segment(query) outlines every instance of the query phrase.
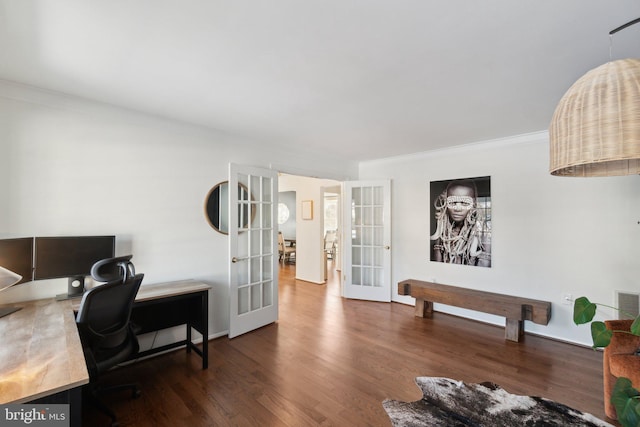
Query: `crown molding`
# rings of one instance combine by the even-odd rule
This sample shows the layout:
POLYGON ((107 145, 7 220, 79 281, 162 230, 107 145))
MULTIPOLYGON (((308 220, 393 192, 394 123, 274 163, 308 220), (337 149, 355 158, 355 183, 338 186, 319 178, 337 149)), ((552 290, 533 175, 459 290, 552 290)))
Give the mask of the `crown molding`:
POLYGON ((467 153, 482 150, 501 148, 518 145, 529 144, 548 143, 549 138, 547 130, 499 138, 454 146, 409 154, 360 162, 360 164, 369 164, 395 162, 401 162, 410 159, 428 158, 438 156, 445 154, 456 154, 467 153))

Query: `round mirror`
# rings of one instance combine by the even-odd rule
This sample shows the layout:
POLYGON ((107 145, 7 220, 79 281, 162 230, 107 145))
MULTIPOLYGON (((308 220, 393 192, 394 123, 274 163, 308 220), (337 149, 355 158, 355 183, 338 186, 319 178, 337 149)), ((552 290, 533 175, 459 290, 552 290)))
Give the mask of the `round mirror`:
MULTIPOLYGON (((215 185, 208 193, 205 200, 205 217, 212 228, 223 234, 228 234, 229 227, 228 216, 228 205, 229 201, 228 186, 228 180, 215 185)), ((238 213, 238 226, 240 229, 247 228, 255 214, 255 208, 251 208, 251 214, 249 214, 249 203, 243 203, 241 208, 238 213)), ((243 184, 238 184, 238 200, 245 201, 250 201, 248 189, 243 184)))
POLYGON ((290 212, 289 209, 286 204, 282 203, 278 203, 278 224, 281 225, 285 223, 289 220, 290 216, 290 212))

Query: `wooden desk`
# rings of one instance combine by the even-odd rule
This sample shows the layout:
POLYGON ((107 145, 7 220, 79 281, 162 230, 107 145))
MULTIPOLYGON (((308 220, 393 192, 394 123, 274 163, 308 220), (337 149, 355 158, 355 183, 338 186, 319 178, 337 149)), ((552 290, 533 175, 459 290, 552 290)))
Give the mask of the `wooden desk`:
POLYGON ((191 280, 187 280, 151 285, 145 285, 140 288, 132 310, 131 319, 139 329, 138 334, 151 332, 182 325, 186 325, 186 339, 138 353, 135 358, 143 357, 185 345, 187 352, 195 351, 202 359, 202 369, 206 369, 208 365, 208 293, 210 286, 203 283, 191 280), (203 338, 202 349, 192 342, 192 329, 196 330, 202 334, 203 338))
MULTIPOLYGON (((52 298, 12 304, 24 308, 0 319, 0 336, 2 340, 0 347, 0 404, 30 402, 62 393, 62 401, 66 393, 78 393, 68 399, 67 403, 79 395, 79 387, 90 382, 73 310, 80 303, 80 299, 59 301, 52 298)), ((207 342, 208 338, 208 291, 211 287, 198 281, 184 281, 152 285, 144 285, 140 288, 132 314, 146 332, 183 324, 187 324, 187 340, 147 351, 137 356, 150 354, 187 344, 187 351, 195 350, 203 359, 203 370, 208 364, 207 342), (199 350, 191 341, 191 326, 203 334, 203 350, 199 350)))
POLYGON ((57 301, 53 299, 45 299, 14 304, 24 308, 0 319, 0 334, 2 341, 0 348, 0 403, 22 403, 80 386, 89 382, 89 377, 70 301, 57 301))
POLYGON ((33 402, 44 399, 51 399, 46 403, 70 403, 71 425, 79 425, 81 412, 81 386, 89 382, 89 377, 71 303, 70 301, 57 301, 53 298, 12 304, 23 309, 0 319, 0 335, 2 342, 0 349, 0 404, 33 402))

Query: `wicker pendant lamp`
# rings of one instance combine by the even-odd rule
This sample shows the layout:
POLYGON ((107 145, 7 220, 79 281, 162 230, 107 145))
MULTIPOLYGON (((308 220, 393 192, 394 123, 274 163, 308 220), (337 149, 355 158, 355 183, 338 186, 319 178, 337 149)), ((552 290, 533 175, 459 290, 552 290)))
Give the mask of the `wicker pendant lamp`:
MULTIPOLYGON (((572 85, 560 101, 555 111, 549 128, 550 144, 550 174, 558 176, 570 176, 583 177, 640 174, 640 59, 624 59, 609 62, 588 72, 572 85)), ((633 24, 640 22, 639 18, 611 31, 611 35, 633 24)))
POLYGON ((640 174, 640 59, 625 59, 607 63, 590 71, 573 84, 560 101, 553 116, 549 130, 550 142, 550 171, 552 175, 585 177, 596 176, 610 176, 640 174))

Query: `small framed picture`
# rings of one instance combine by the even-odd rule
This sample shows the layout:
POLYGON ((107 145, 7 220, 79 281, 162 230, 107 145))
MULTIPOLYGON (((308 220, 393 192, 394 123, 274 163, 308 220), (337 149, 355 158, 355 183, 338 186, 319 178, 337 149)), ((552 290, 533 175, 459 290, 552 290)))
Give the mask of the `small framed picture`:
POLYGON ((302 219, 305 220, 312 220, 313 218, 313 200, 303 200, 302 203, 302 219))

